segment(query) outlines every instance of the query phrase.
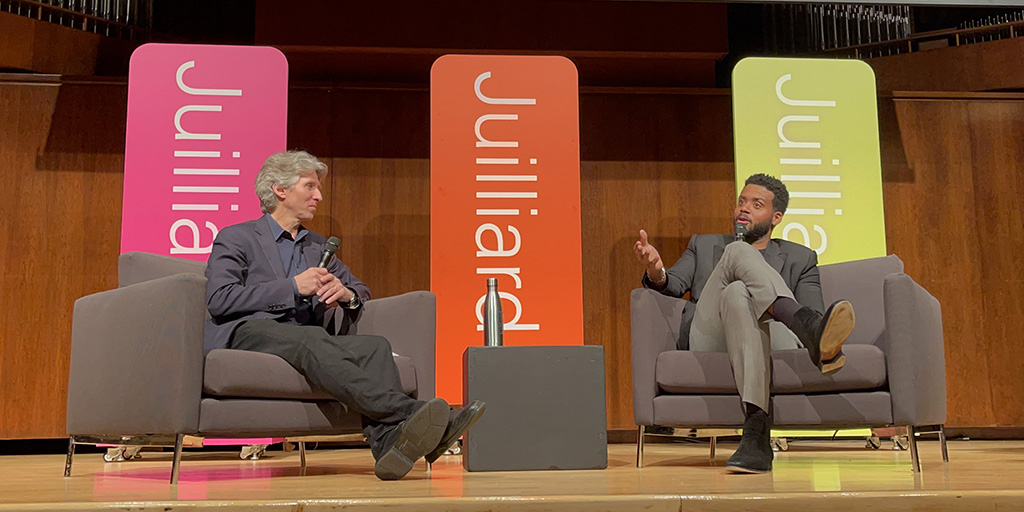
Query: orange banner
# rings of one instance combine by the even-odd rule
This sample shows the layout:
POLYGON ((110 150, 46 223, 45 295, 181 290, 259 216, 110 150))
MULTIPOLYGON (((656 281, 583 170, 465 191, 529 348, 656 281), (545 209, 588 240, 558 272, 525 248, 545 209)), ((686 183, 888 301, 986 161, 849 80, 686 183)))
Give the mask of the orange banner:
POLYGON ((435 61, 431 73, 431 289, 437 296, 437 338, 436 369, 438 395, 456 404, 462 400, 462 352, 469 346, 483 345, 483 304, 488 276, 498 278, 504 321, 505 345, 579 345, 583 344, 578 101, 578 81, 575 65, 563 57, 482 56, 447 55, 435 61))

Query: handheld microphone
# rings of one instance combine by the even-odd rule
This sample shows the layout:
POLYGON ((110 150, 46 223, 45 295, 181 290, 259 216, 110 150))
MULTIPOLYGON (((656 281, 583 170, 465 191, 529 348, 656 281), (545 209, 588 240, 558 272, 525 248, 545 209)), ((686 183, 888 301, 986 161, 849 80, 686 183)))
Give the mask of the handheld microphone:
POLYGON ((318 267, 326 267, 340 246, 340 239, 333 236, 326 241, 324 251, 319 262, 318 267))
POLYGON ((744 241, 747 229, 745 224, 738 222, 734 225, 735 241, 744 241))

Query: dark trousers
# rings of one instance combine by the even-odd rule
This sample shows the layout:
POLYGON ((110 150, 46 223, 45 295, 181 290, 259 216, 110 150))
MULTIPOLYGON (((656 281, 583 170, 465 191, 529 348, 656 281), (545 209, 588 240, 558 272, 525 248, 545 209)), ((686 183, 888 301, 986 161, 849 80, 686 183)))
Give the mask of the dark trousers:
POLYGON ((375 456, 380 456, 382 440, 398 423, 406 419, 424 403, 402 394, 399 373, 394 361, 390 344, 384 337, 369 335, 331 336, 323 327, 288 324, 266 319, 243 322, 232 335, 230 348, 267 353, 279 356, 301 373, 316 387, 326 392, 353 411, 362 415, 364 432, 375 456))

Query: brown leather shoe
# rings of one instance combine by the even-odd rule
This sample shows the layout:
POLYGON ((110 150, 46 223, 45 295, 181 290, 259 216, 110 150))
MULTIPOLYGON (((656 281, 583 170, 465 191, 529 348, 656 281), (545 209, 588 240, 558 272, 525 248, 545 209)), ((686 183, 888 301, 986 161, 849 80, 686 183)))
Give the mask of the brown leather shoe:
POLYGON ((846 359, 842 351, 842 345, 854 328, 855 318, 853 307, 849 301, 839 300, 830 305, 823 316, 808 307, 803 307, 794 314, 795 325, 793 331, 807 349, 812 362, 826 375, 834 373, 844 366, 846 359))

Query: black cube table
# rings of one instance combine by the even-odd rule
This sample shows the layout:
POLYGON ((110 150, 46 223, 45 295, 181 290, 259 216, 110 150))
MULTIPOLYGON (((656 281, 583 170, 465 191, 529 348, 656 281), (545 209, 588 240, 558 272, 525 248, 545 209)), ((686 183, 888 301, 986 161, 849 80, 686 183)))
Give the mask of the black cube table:
POLYGON ((602 469, 607 467, 607 434, 603 346, 506 346, 502 347, 470 347, 463 353, 464 403, 479 399, 487 403, 486 412, 467 434, 463 445, 463 466, 470 471, 543 470, 554 469, 602 469))

